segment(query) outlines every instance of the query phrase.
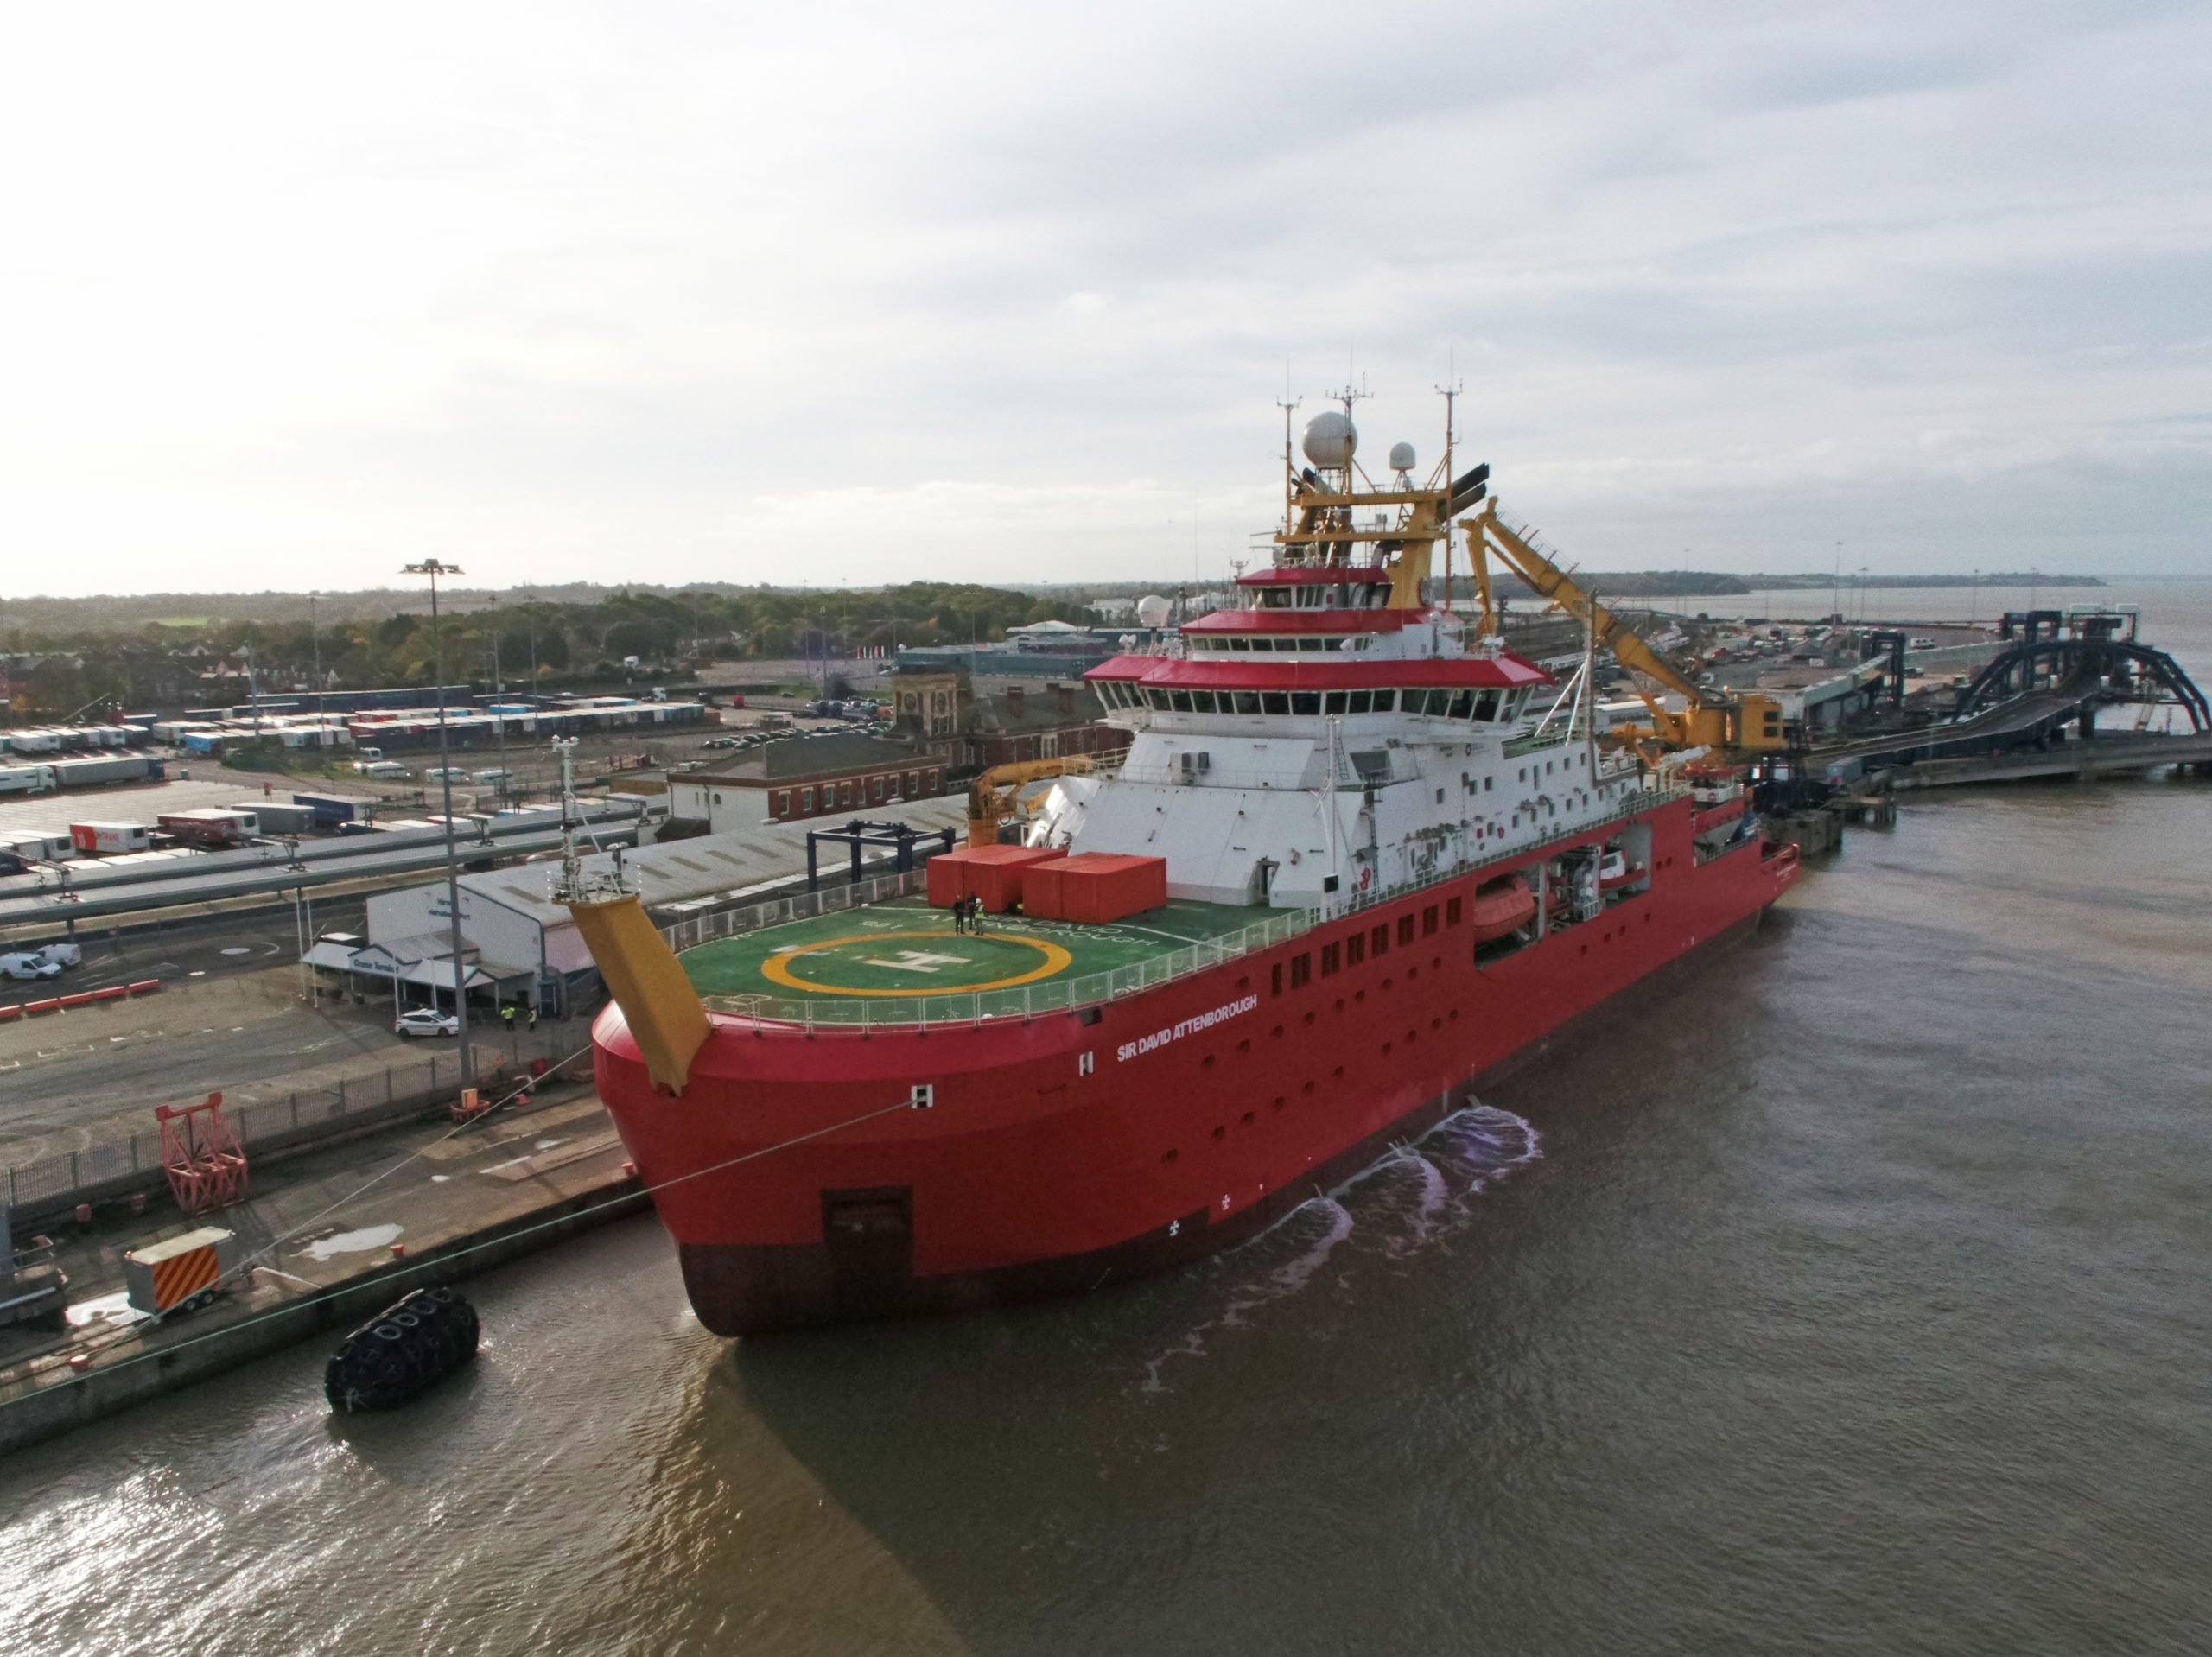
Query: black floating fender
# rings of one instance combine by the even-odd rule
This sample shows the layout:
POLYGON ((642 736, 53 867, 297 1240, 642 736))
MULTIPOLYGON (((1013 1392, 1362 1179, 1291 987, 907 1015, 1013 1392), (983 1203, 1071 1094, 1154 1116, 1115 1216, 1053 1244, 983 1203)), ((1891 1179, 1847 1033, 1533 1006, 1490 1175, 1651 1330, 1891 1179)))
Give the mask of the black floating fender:
POLYGON ((326 1365, 324 1391, 332 1410, 343 1413, 396 1407, 409 1402, 467 1364, 475 1355, 480 1331, 476 1311, 456 1290, 440 1286, 416 1289, 351 1333, 326 1365))

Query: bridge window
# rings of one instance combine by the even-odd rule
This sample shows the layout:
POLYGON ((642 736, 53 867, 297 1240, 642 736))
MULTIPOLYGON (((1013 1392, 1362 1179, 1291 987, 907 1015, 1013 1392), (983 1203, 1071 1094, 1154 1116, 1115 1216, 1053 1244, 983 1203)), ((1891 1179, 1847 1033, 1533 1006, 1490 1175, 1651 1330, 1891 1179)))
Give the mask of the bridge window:
POLYGON ((1235 711, 1241 714, 1258 714, 1262 712, 1261 699, 1259 693, 1241 691, 1235 693, 1235 711))
POLYGON ((1451 702, 1447 716, 1455 720, 1465 721, 1471 716, 1473 693, 1463 690, 1455 695, 1451 702))
POLYGON ((1163 689, 1149 688, 1145 693, 1151 707, 1157 711, 1170 711, 1169 693, 1163 689))
POLYGON ((1366 714, 1372 710, 1372 692, 1365 690, 1348 692, 1349 701, 1348 711, 1356 714, 1366 714))
POLYGON ((1292 692, 1291 695, 1292 711, 1294 714, 1309 715, 1320 714, 1320 696, 1319 692, 1292 692))
POLYGON ((1249 651, 1252 647, 1252 642, 1246 637, 1239 636, 1229 640, 1229 648, 1233 651, 1249 651))
POLYGON ((1331 714, 1341 714, 1346 712, 1347 693, 1340 691, 1325 693, 1324 713, 1331 714))
POLYGON ((1267 692, 1262 694, 1264 712, 1268 714, 1287 715, 1291 712, 1288 694, 1281 692, 1267 692))

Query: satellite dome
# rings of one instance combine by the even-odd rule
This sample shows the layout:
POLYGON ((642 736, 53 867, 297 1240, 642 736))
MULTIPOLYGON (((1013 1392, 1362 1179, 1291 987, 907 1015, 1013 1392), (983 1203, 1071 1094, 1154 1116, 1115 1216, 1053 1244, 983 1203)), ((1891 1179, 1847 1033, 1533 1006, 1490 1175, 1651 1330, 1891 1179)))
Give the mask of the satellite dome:
POLYGON ((1172 612, 1171 601, 1159 595, 1147 595, 1139 600, 1136 612, 1137 618, 1141 625, 1149 629, 1157 629, 1165 625, 1172 612))
POLYGON ((1344 413, 1330 409, 1314 416, 1306 427, 1302 441, 1303 452, 1316 467, 1330 469, 1341 469, 1350 465, 1357 444, 1357 432, 1350 417, 1344 413))
POLYGON ((1393 445, 1389 455, 1389 465, 1391 469, 1402 472, 1413 470, 1416 463, 1416 450, 1411 442, 1401 441, 1393 445))

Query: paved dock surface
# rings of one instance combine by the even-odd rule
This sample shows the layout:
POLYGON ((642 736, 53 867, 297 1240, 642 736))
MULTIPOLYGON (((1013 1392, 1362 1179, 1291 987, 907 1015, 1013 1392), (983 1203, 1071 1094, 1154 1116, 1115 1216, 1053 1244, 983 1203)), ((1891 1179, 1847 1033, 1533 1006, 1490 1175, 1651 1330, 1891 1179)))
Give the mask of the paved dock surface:
POLYGON ((203 1219, 183 1216, 165 1203, 141 1216, 117 1211, 54 1235, 54 1260, 69 1275, 69 1330, 60 1335, 21 1328, 0 1331, 0 1449, 35 1439, 233 1365, 308 1334, 339 1336, 418 1281, 461 1278, 642 1203, 611 1121, 595 1095, 576 1089, 454 1130, 450 1124, 417 1124, 291 1159, 257 1178, 250 1201, 203 1219), (212 1306, 158 1323, 133 1314, 124 1303, 122 1253, 206 1224, 223 1224, 245 1240, 254 1268, 212 1306))

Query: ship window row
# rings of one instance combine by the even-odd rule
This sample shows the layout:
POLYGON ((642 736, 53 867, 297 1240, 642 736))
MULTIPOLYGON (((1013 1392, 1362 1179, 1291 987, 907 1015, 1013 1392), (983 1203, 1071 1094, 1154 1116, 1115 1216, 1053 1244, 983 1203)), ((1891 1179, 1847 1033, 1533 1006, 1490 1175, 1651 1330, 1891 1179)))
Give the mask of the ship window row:
POLYGON ((1439 689, 1381 689, 1326 691, 1217 691, 1147 687, 1122 682, 1102 681, 1097 686, 1108 707, 1166 712, 1217 714, 1311 716, 1396 713, 1479 722, 1508 722, 1519 718, 1531 692, 1439 689))
POLYGON ((1385 607, 1390 593, 1389 581, 1346 584, 1277 586, 1259 589, 1256 604, 1262 608, 1341 608, 1361 609, 1385 607))
POLYGON ((1185 635, 1185 648, 1200 652, 1309 652, 1363 651, 1372 648, 1374 635, 1362 634, 1316 637, 1295 636, 1185 635))
MULTIPOLYGON (((1441 906, 1428 904, 1416 914, 1410 910, 1390 923, 1357 926, 1334 941, 1324 943, 1319 951, 1319 975, 1326 977, 1387 955, 1395 943, 1398 948, 1413 947, 1417 936, 1424 939, 1436 936, 1442 927, 1458 927, 1465 918, 1463 898, 1454 895, 1441 906)), ((1289 959, 1288 987, 1293 991, 1306 987, 1312 980, 1312 955, 1304 952, 1289 959)), ((1278 997, 1285 992, 1284 965, 1278 962, 1272 969, 1271 993, 1278 997)))

